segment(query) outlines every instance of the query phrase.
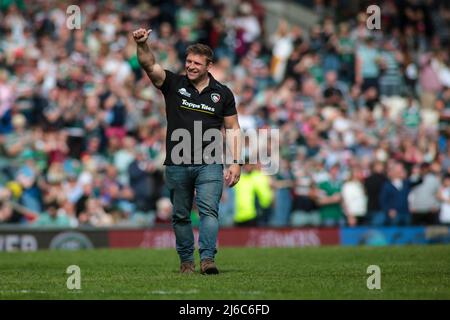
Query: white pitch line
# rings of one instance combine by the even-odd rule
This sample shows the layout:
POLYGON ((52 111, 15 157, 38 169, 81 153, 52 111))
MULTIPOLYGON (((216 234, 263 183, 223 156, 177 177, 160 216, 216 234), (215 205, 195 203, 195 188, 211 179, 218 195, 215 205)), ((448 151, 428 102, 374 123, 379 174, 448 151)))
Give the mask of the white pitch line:
POLYGON ((151 291, 151 294, 167 295, 172 294, 195 294, 199 293, 199 290, 191 290, 185 291, 177 290, 173 291, 155 290, 156 291, 151 291))
POLYGON ((37 290, 0 290, 0 294, 3 293, 48 293, 47 291, 37 290))

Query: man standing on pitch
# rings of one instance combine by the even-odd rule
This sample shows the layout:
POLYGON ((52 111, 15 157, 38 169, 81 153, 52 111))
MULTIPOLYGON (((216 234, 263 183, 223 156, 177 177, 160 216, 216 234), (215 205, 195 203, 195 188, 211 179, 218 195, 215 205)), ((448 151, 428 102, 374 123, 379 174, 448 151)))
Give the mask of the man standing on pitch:
POLYGON ((173 205, 173 226, 176 238, 176 248, 181 260, 180 273, 191 273, 195 272, 194 253, 194 237, 190 217, 194 195, 200 216, 199 236, 200 270, 202 274, 215 274, 219 272, 214 262, 219 225, 218 218, 218 211, 224 179, 229 187, 233 187, 240 179, 240 131, 234 97, 230 89, 216 81, 208 71, 212 67, 213 52, 208 46, 201 44, 190 45, 186 52, 185 75, 178 75, 164 69, 158 64, 146 41, 151 31, 140 28, 132 33, 137 45, 137 54, 139 62, 155 86, 163 93, 166 104, 167 125, 165 170, 167 183, 173 205), (231 150, 233 162, 224 173, 222 161, 210 163, 203 152, 208 145, 215 141, 207 142, 203 141, 204 133, 210 129, 221 130, 222 126, 233 133, 236 142, 231 150), (191 154, 183 154, 181 164, 175 150, 180 137, 173 132, 183 129, 189 134, 192 147, 191 154))

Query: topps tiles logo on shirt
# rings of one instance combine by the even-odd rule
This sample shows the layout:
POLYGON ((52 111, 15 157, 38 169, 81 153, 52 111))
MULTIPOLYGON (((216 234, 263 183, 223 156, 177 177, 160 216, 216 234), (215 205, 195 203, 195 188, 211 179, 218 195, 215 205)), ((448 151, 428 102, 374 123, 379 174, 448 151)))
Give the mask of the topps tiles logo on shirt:
POLYGON ((184 108, 192 110, 197 110, 202 111, 213 114, 215 112, 215 108, 202 103, 200 104, 191 103, 185 99, 182 99, 181 107, 184 108))

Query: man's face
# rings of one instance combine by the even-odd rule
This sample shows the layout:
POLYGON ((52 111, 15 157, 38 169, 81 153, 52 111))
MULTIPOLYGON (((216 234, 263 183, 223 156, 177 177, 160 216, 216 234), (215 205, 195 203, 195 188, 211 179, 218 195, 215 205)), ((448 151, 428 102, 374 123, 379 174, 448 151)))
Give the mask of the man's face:
POLYGON ((336 179, 338 177, 339 171, 340 170, 338 166, 334 166, 330 168, 330 172, 329 172, 331 177, 333 178, 331 179, 336 179))
POLYGON ((394 179, 405 179, 406 177, 406 171, 403 165, 399 164, 396 164, 394 167, 394 179))
POLYGON ((334 85, 336 83, 337 79, 337 77, 336 72, 332 71, 326 73, 326 81, 328 85, 334 85))
POLYGON ((195 82, 205 77, 207 74, 209 70, 210 64, 207 59, 206 56, 194 54, 189 54, 186 58, 185 66, 186 72, 188 79, 195 82))
POLYGON ((445 178, 443 183, 445 187, 450 187, 450 178, 445 178))

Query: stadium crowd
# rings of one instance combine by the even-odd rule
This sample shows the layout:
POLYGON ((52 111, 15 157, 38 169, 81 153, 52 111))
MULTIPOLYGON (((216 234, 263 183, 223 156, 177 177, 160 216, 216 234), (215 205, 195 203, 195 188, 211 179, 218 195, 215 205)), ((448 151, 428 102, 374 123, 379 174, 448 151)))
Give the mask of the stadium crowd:
MULTIPOLYGON (((310 8, 319 16, 319 22, 310 28, 281 19, 275 32, 266 31, 264 6, 256 0, 240 1, 205 0, 171 1, 78 1, 81 11, 81 28, 71 30, 66 26, 68 1, 0 1, 0 224, 71 227, 84 226, 145 226, 170 224, 171 204, 164 183, 165 112, 162 96, 152 85, 138 63, 131 31, 143 26, 153 30, 149 42, 162 66, 174 72, 183 71, 185 50, 190 43, 201 42, 213 47, 216 61, 211 73, 234 91, 242 129, 276 128, 280 130, 280 171, 275 175, 265 175, 259 165, 244 164, 240 183, 233 189, 225 188, 220 210, 221 225, 324 226, 450 224, 450 61, 449 52, 450 8, 444 1, 383 1, 380 31, 367 29, 366 3, 362 0, 356 13, 349 7, 335 7, 340 1, 312 1, 310 8)), ((199 223, 195 205, 192 211, 193 224, 199 223)))

